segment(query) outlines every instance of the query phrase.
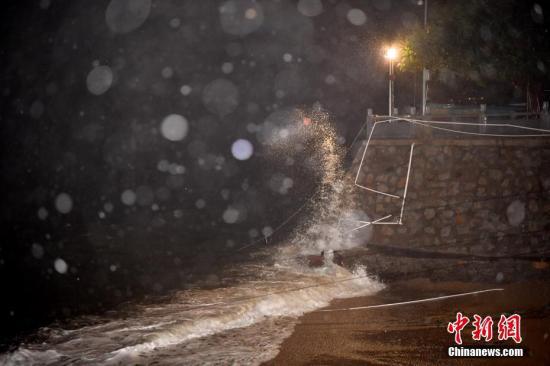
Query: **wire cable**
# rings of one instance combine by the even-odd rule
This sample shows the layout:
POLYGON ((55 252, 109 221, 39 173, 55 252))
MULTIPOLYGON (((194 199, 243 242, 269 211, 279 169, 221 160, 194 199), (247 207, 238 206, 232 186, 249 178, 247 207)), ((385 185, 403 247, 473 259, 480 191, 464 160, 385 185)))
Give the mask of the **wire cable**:
POLYGON ((329 309, 319 310, 319 312, 326 312, 347 311, 360 310, 378 308, 393 307, 397 306, 414 304, 430 302, 439 301, 448 299, 452 298, 461 297, 480 294, 485 293, 499 291, 504 291, 504 288, 495 288, 489 289, 475 291, 456 294, 427 298, 400 302, 372 305, 356 307, 341 308, 333 309, 329 309))

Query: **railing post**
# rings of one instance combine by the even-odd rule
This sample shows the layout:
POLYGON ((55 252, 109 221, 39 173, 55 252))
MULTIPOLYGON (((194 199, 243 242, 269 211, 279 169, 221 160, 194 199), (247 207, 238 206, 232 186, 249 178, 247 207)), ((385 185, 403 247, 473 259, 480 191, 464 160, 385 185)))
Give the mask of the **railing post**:
POLYGON ((480 105, 479 122, 480 126, 479 127, 479 131, 480 133, 484 133, 486 132, 487 122, 487 118, 486 111, 487 107, 486 104, 482 104, 480 105))
POLYGON ((367 125, 366 129, 366 133, 367 139, 370 135, 374 124, 374 119, 373 110, 372 108, 368 108, 367 111, 366 123, 367 125))
POLYGON ((544 101, 542 107, 541 119, 542 123, 542 128, 546 129, 550 129, 550 110, 549 112, 550 106, 549 107, 550 102, 548 101, 544 101))
MULTIPOLYGON (((409 123, 408 130, 408 138, 413 140, 416 135, 416 128, 415 124, 411 123, 409 123)), ((417 111, 415 106, 411 106, 410 109, 410 113, 411 117, 416 118, 417 111)))

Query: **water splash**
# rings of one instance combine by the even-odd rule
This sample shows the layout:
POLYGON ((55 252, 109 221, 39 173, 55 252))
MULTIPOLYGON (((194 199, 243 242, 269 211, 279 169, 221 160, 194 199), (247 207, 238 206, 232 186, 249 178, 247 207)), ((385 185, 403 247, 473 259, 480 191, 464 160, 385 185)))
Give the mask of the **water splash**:
MULTIPOLYGON (((360 209, 353 184, 343 167, 344 150, 337 142, 337 135, 328 114, 316 105, 310 110, 296 109, 273 113, 262 128, 260 135, 269 152, 268 156, 278 159, 290 157, 297 161, 303 161, 304 168, 309 170, 319 182, 308 209, 309 215, 300 223, 290 239, 291 247, 302 254, 311 253, 318 253, 323 250, 331 249, 335 250, 346 249, 365 244, 371 238, 371 229, 367 228, 359 232, 352 231, 359 221, 370 221, 366 213, 360 209), (304 160, 296 156, 306 156, 304 160)), ((285 247, 286 254, 293 249, 285 247)))

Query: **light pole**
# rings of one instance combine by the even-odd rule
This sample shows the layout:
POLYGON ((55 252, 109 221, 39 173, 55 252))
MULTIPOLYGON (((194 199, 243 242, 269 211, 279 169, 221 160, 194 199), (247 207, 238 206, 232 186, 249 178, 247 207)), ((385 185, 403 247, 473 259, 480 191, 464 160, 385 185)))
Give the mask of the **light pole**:
POLYGON ((394 62, 398 56, 398 52, 397 48, 393 47, 388 47, 384 56, 389 60, 389 81, 388 100, 389 116, 392 116, 393 112, 394 102, 394 62))
MULTIPOLYGON (((427 68, 423 66, 422 75, 422 116, 426 115, 427 109, 426 111, 427 97, 427 82, 429 78, 429 72, 427 68)), ((424 28, 427 33, 427 27, 428 5, 428 0, 423 0, 424 4, 424 28)), ((421 2, 418 3, 421 4, 421 2)))

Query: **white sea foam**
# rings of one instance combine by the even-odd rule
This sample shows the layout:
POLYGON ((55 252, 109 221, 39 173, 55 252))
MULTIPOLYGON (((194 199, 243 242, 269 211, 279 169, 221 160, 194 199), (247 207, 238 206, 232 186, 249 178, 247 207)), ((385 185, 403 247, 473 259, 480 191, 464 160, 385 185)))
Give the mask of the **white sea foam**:
POLYGON ((43 344, 27 345, 10 354, 3 356, 2 365, 42 364, 51 365, 70 361, 80 364, 148 363, 157 360, 165 364, 204 364, 219 362, 258 364, 275 356, 281 343, 292 331, 297 317, 303 314, 325 306, 333 299, 369 295, 381 289, 382 285, 367 276, 363 269, 353 273, 335 265, 315 270, 300 267, 289 260, 272 266, 252 266, 242 269, 255 277, 231 287, 208 290, 195 289, 180 292, 169 302, 145 308, 129 318, 112 320, 102 324, 82 327, 62 336, 54 337, 43 344))
MULTIPOLYGON (((149 341, 121 348, 113 352, 108 360, 112 363, 125 362, 136 362, 149 353, 153 354, 160 349, 168 349, 193 339, 200 338, 237 328, 244 328, 277 317, 294 318, 306 313, 325 306, 333 299, 337 298, 358 296, 371 294, 381 289, 382 285, 367 277, 364 271, 351 273, 339 267, 326 267, 322 271, 312 272, 308 274, 284 270, 270 270, 268 275, 277 281, 269 280, 258 288, 256 283, 251 288, 249 283, 231 289, 231 291, 242 296, 230 298, 222 305, 195 309, 195 319, 172 326, 153 336, 149 341)), ((276 348, 284 338, 275 336, 278 332, 274 332, 273 339, 268 340, 272 348, 276 348)), ((146 359, 155 356, 151 355, 146 359)))
POLYGON ((6 354, 4 355, 0 355, 0 365, 15 365, 28 366, 53 364, 60 359, 62 355, 54 350, 40 350, 40 351, 23 348, 21 348, 15 352, 6 354))

